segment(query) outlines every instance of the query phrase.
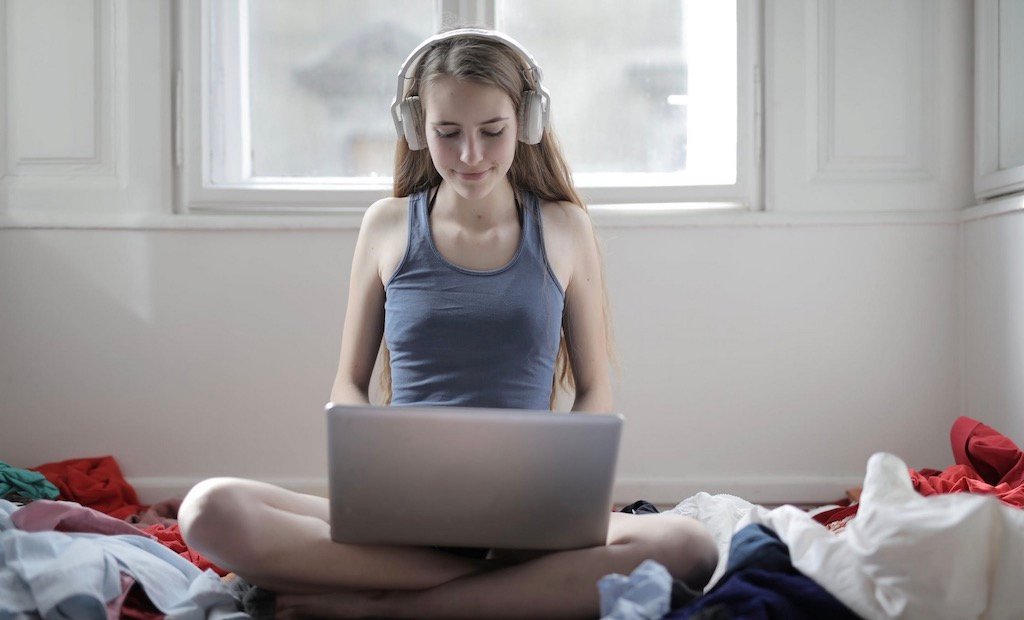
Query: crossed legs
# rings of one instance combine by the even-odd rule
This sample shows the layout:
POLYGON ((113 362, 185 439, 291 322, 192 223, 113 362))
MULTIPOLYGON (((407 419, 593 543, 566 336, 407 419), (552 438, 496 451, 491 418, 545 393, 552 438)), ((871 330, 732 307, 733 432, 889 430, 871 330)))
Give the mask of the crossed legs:
POLYGON ((425 548, 346 545, 330 541, 328 500, 301 494, 256 481, 219 477, 197 484, 187 496, 179 511, 179 522, 186 542, 213 562, 244 577, 247 581, 279 593, 278 604, 283 616, 348 617, 597 617, 600 603, 595 582, 608 573, 628 574, 645 559, 655 559, 694 589, 702 588, 716 568, 717 550, 705 528, 694 520, 671 514, 643 515, 611 514, 607 546, 546 554, 515 564, 464 558, 425 548))

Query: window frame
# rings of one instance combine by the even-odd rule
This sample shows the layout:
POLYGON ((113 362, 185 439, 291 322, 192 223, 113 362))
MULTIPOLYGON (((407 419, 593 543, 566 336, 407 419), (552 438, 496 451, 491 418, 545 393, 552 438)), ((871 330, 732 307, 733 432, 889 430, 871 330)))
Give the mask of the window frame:
MULTIPOLYGON (((211 126, 208 81, 219 69, 217 62, 230 71, 229 59, 214 56, 211 33, 214 20, 245 9, 245 2, 218 0, 178 0, 175 5, 174 106, 173 158, 175 174, 174 212, 181 214, 328 214, 357 224, 366 208, 376 200, 391 195, 391 182, 340 185, 315 178, 286 182, 262 181, 237 184, 215 183, 210 179, 214 140, 223 139, 208 130, 211 126)), ((577 188, 586 203, 597 211, 614 211, 617 222, 632 213, 641 218, 651 214, 686 213, 713 210, 763 210, 763 111, 762 46, 763 0, 737 0, 737 177, 733 185, 585 185, 577 182, 577 188)), ((435 0, 435 31, 442 16, 448 22, 454 17, 460 22, 494 28, 496 0, 435 0)))

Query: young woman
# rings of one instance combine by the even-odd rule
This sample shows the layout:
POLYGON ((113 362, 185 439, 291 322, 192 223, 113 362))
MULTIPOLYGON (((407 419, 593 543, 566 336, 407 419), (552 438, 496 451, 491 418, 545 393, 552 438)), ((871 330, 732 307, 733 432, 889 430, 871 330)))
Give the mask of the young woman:
MULTIPOLYGON (((356 242, 338 372, 330 398, 337 403, 368 403, 370 381, 383 338, 385 397, 394 405, 462 405, 533 409, 550 407, 558 382, 575 389, 574 411, 605 412, 612 408, 602 267, 591 222, 547 123, 547 98, 531 56, 511 39, 491 31, 461 29, 430 38, 407 59, 394 112, 399 131, 393 196, 369 207, 356 242)), ((210 560, 275 593, 280 615, 343 617, 585 617, 599 614, 598 579, 612 572, 628 574, 645 559, 654 558, 695 589, 704 586, 716 566, 717 552, 711 537, 698 522, 673 514, 642 515, 612 514, 606 546, 540 555, 474 559, 435 549, 338 544, 330 540, 328 500, 246 480, 219 478, 200 482, 185 499, 178 517, 187 542, 210 560)))

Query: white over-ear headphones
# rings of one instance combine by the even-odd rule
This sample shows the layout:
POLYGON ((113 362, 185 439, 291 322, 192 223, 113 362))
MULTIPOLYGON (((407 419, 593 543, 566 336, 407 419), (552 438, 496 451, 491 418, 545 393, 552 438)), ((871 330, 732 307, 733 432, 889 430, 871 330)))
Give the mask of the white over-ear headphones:
POLYGON ((526 66, 523 71, 531 71, 536 90, 524 90, 521 107, 518 111, 519 140, 527 144, 538 144, 549 121, 550 96, 546 88, 541 85, 542 72, 530 53, 511 37, 495 31, 476 28, 464 28, 446 32, 430 37, 414 49, 404 62, 398 75, 396 95, 391 106, 391 113, 398 137, 405 137, 411 151, 426 148, 425 121, 419 96, 404 97, 405 82, 411 78, 419 59, 438 42, 452 38, 466 36, 481 38, 500 42, 516 52, 526 66))

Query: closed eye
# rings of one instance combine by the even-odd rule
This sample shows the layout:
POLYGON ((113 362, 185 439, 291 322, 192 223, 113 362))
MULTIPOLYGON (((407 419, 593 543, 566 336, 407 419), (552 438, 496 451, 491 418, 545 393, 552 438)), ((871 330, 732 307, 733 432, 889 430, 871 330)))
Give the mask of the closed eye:
MULTIPOLYGON (((437 137, 444 139, 449 139, 457 137, 461 132, 458 130, 449 132, 445 132, 435 129, 437 137)), ((504 127, 496 131, 483 131, 481 132, 485 137, 495 138, 504 134, 504 127)))

